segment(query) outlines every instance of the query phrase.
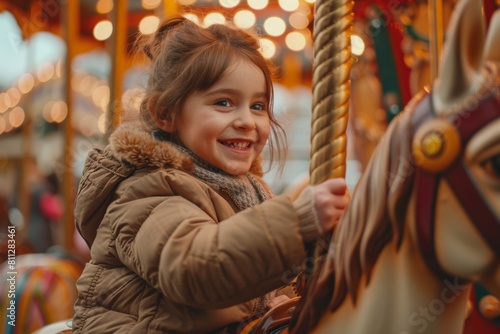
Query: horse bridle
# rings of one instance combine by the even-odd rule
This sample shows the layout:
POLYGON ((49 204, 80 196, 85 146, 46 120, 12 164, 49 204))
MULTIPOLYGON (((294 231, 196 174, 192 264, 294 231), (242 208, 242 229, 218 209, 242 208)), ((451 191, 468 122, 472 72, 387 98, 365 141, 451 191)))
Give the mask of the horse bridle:
POLYGON ((412 114, 412 129, 414 141, 413 152, 415 160, 415 179, 414 184, 416 188, 416 228, 420 249, 429 267, 440 277, 449 279, 454 278, 440 266, 436 256, 434 227, 435 223, 435 214, 438 185, 441 180, 446 180, 454 194, 481 235, 495 253, 500 257, 500 220, 489 205, 483 200, 483 196, 471 178, 463 159, 464 155, 463 151, 471 137, 494 119, 500 118, 500 105, 499 96, 489 91, 488 94, 472 107, 448 118, 436 117, 432 102, 431 94, 426 94, 417 105, 412 114), (451 137, 457 136, 458 152, 455 157, 443 159, 447 160, 444 165, 437 168, 428 168, 423 160, 435 158, 446 155, 444 146, 448 145, 443 139, 450 138, 446 131, 454 133, 451 137), (435 130, 431 122, 438 122, 436 120, 450 124, 435 130), (419 126, 429 124, 426 130, 421 131, 419 126), (424 148, 426 139, 432 143, 424 148), (415 157, 422 157, 423 153, 423 159, 416 159, 415 157), (415 154, 416 149, 419 153, 415 154))

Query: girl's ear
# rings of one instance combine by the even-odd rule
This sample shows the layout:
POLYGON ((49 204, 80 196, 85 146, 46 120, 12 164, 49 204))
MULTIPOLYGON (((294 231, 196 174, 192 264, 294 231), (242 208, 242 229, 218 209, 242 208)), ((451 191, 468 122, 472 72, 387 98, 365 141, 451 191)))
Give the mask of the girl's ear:
POLYGON ((158 99, 158 97, 151 97, 148 102, 147 105, 148 110, 154 121, 157 126, 162 130, 166 132, 172 133, 175 130, 173 122, 172 117, 163 115, 162 114, 157 112, 156 107, 156 103, 158 99))
POLYGON ((155 113, 154 120, 155 122, 158 127, 165 132, 171 133, 175 131, 174 126, 172 119, 171 121, 169 116, 168 119, 164 118, 157 117, 157 116, 155 113))

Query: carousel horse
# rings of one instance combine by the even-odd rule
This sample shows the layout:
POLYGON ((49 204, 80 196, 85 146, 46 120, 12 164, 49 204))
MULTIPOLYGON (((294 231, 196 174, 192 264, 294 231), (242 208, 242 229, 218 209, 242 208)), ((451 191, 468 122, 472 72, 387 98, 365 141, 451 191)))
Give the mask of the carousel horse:
POLYGON ((73 317, 73 304, 77 297, 76 282, 83 270, 83 263, 63 252, 45 253, 16 255, 14 264, 6 260, 0 267, 0 277, 5 284, 0 285, 0 305, 6 314, 0 320, 0 332, 6 334, 31 333, 47 325, 73 317))
POLYGON ((333 234, 322 266, 315 269, 307 284, 305 293, 295 310, 288 330, 292 333, 373 333, 387 334, 432 333, 462 333, 471 283, 478 282, 500 298, 500 11, 495 12, 487 36, 480 1, 466 0, 458 3, 448 33, 438 78, 431 89, 415 96, 402 114, 392 121, 352 196, 351 202, 333 234))

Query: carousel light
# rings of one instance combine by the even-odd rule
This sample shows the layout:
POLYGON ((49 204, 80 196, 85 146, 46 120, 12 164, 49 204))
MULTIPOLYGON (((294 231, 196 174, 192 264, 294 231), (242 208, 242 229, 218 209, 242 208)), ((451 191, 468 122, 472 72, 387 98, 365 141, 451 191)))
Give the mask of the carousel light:
POLYGON ((310 5, 309 5, 306 3, 300 3, 298 8, 297 11, 307 16, 307 15, 311 14, 311 10, 310 5))
POLYGON ((11 108, 15 106, 19 103, 21 96, 21 94, 17 88, 13 87, 12 87, 8 89, 4 98, 6 105, 11 108))
POLYGON ((276 46, 270 39, 264 38, 262 38, 259 40, 260 44, 260 51, 263 55, 264 57, 268 59, 273 57, 275 55, 276 51, 276 46))
POLYGON ((50 115, 54 122, 59 123, 63 122, 66 118, 68 111, 68 109, 66 103, 62 101, 55 101, 50 110, 50 115))
POLYGON ((288 34, 287 35, 285 39, 285 42, 287 46, 290 50, 296 51, 300 51, 304 49, 306 45, 306 39, 305 37, 302 33, 295 31, 288 34))
POLYGON ((182 16, 191 21, 199 25, 200 24, 200 20, 199 18, 196 14, 190 13, 186 13, 182 14, 182 16))
POLYGON ((286 28, 286 24, 284 20, 278 17, 275 16, 267 18, 264 22, 264 29, 268 35, 270 35, 276 37, 281 35, 285 32, 286 28))
POLYGON ((299 1, 297 0, 279 0, 278 3, 281 8, 285 11, 291 12, 296 10, 299 6, 299 1))
POLYGON ((161 1, 162 0, 142 0, 141 3, 141 5, 144 9, 149 10, 154 9, 160 5, 161 1))
POLYGON ((53 64, 49 63, 44 63, 38 68, 36 72, 37 78, 40 82, 46 82, 50 80, 54 75, 55 73, 55 69, 53 64))
POLYGON ((313 4, 317 1, 315 0, 303 0, 308 3, 313 4))
POLYGON ((15 128, 21 126, 25 119, 25 113, 23 109, 21 107, 17 106, 10 111, 9 116, 9 121, 11 125, 15 128))
POLYGON ((261 10, 267 7, 268 5, 268 0, 247 0, 247 5, 252 9, 257 10, 261 10))
POLYGON ((290 25, 294 28, 299 30, 307 28, 309 24, 309 18, 304 13, 300 12, 295 12, 290 15, 289 20, 290 25))
POLYGON ((219 4, 223 7, 228 8, 233 8, 240 4, 240 0, 219 0, 219 4))
POLYGON ((29 73, 25 73, 19 78, 18 83, 19 91, 24 94, 25 94, 32 90, 34 86, 35 81, 33 75, 29 73))
POLYGON ((93 35, 96 40, 103 41, 109 38, 111 35, 113 31, 113 26, 111 21, 107 20, 102 20, 96 24, 93 30, 93 35))
POLYGON ((151 34, 157 31, 158 27, 159 27, 160 21, 159 17, 158 17, 154 15, 149 15, 151 16, 146 16, 140 21, 139 26, 139 30, 142 34, 146 35, 151 34))
POLYGON ((358 56, 362 55, 365 49, 365 44, 363 40, 360 36, 354 34, 352 35, 351 36, 351 50, 352 54, 358 56))
POLYGON ((247 29, 252 27, 255 23, 256 21, 256 17, 254 13, 248 10, 241 10, 237 12, 236 12, 233 18, 233 21, 236 26, 243 29, 247 29))
POLYGON ((178 4, 182 6, 189 6, 195 3, 197 1, 195 0, 177 0, 178 4))
POLYGON ((113 7, 113 0, 98 0, 97 4, 96 5, 96 12, 100 14, 106 14, 112 11, 113 7))
POLYGON ((225 24, 226 22, 224 15, 220 14, 222 13, 214 12, 210 12, 212 13, 207 14, 204 19, 203 22, 204 26, 207 27, 214 24, 225 24))

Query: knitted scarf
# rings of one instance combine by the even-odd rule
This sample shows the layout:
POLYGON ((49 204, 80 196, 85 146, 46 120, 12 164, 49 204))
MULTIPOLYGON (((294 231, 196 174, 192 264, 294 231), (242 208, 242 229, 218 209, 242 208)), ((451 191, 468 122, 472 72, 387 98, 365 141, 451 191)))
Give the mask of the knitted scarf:
POLYGON ((204 182, 217 192, 226 194, 232 199, 239 211, 256 205, 272 197, 272 192, 268 185, 259 177, 250 173, 242 175, 232 175, 208 163, 186 148, 170 141, 167 134, 159 131, 154 131, 153 136, 160 140, 168 140, 175 148, 191 157, 195 165, 193 175, 204 182))

